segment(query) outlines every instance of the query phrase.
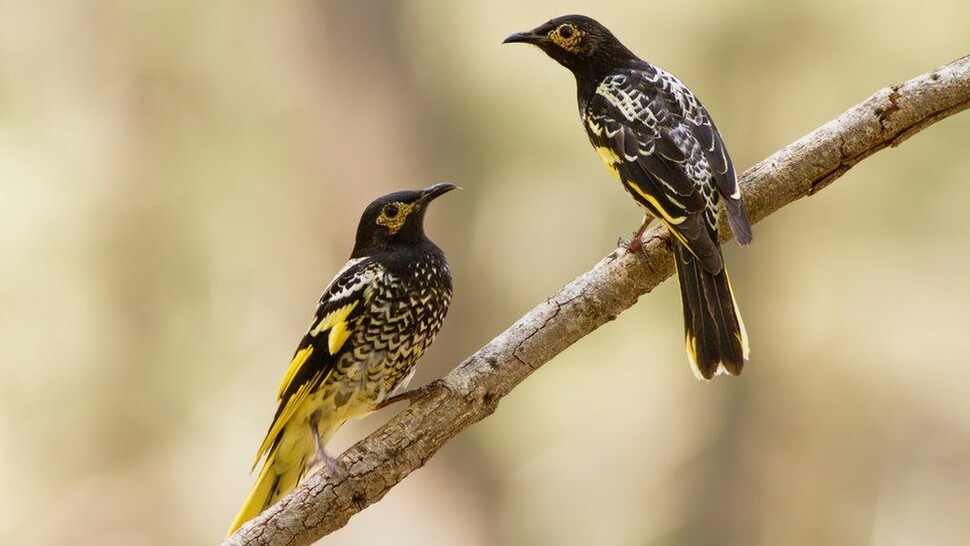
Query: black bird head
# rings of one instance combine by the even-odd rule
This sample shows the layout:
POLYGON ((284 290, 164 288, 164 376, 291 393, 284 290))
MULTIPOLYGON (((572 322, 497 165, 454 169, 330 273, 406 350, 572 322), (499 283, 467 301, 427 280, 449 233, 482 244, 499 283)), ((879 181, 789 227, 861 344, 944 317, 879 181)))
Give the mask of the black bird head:
POLYGON ((636 58, 608 29, 594 19, 580 15, 566 15, 551 20, 530 31, 515 33, 505 39, 502 43, 528 43, 537 46, 552 58, 575 73, 599 67, 608 68, 632 59, 636 58))
POLYGON ((376 252, 396 246, 418 245, 429 241, 424 231, 424 216, 428 204, 439 196, 456 189, 461 189, 457 185, 449 183, 439 183, 419 191, 402 191, 389 194, 375 200, 363 212, 358 228, 352 258, 368 256, 376 252))

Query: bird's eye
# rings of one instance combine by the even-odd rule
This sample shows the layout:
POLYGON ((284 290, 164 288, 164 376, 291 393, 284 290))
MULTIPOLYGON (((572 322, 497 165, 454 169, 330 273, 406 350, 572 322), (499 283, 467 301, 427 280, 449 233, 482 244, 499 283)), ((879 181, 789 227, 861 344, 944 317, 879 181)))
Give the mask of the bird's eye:
POLYGON ((384 215, 388 218, 395 218, 399 213, 399 207, 395 204, 390 204, 384 207, 384 215))
POLYGON ((560 36, 564 39, 568 39, 574 34, 574 29, 571 25, 565 24, 559 27, 558 32, 560 36))

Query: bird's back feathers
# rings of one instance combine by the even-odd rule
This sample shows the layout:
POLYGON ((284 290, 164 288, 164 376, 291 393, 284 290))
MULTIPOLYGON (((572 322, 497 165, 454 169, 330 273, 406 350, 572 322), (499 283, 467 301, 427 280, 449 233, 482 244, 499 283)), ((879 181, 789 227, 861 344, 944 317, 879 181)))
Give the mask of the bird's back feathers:
POLYGON ((740 197, 733 165, 717 129, 709 115, 690 90, 671 74, 641 60, 628 67, 615 70, 595 85, 580 85, 580 106, 585 128, 591 142, 604 159, 621 180, 624 186, 639 203, 666 223, 691 252, 713 273, 720 269, 719 252, 715 252, 719 205, 722 201, 726 203, 731 226, 741 243, 751 242, 751 231, 740 197), (697 220, 701 220, 705 229, 698 229, 697 220))

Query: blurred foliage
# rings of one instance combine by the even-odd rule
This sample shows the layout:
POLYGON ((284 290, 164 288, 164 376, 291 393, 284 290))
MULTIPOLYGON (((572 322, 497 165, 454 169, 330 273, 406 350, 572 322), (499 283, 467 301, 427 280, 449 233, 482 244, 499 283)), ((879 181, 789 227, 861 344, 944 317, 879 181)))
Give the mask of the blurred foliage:
MULTIPOLYGON (((23 546, 204 544, 217 542, 250 487, 249 464, 273 410, 277 382, 325 284, 349 253, 359 211, 377 194, 449 179, 467 188, 430 213, 428 230, 453 261, 457 295, 444 331, 423 361, 415 385, 441 375, 536 303, 604 255, 639 224, 640 214, 596 160, 579 125, 571 76, 535 50, 499 45, 504 36, 566 12, 583 11, 608 24, 635 52, 681 75, 712 111, 740 168, 745 168, 877 90, 966 54, 970 7, 965 0, 910 3, 813 1, 507 2, 116 1, 17 2, 0 0, 0 348, 0 481, 8 492, 0 506, 0 542, 23 546)), ((909 545, 964 543, 970 532, 970 407, 961 377, 968 366, 970 311, 968 220, 970 116, 964 114, 866 161, 831 188, 755 226, 755 246, 726 249, 754 351, 743 379, 695 382, 683 354, 678 296, 669 283, 550 363, 504 401, 495 415, 452 442, 426 466, 328 540, 326 544, 909 545)), ((390 410, 344 429, 334 447, 346 447, 386 420, 390 410)))

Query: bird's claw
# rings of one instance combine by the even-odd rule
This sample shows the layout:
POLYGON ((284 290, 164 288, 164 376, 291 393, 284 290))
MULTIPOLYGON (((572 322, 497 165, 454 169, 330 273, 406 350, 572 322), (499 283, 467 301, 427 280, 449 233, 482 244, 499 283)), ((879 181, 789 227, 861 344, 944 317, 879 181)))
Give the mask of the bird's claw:
POLYGON ((331 457, 325 453, 322 453, 318 451, 308 465, 312 473, 318 472, 325 467, 331 476, 341 479, 348 474, 346 467, 336 458, 331 457))
POLYGON ((618 237, 618 247, 623 248, 631 253, 636 253, 645 263, 649 262, 647 254, 643 244, 642 237, 643 233, 642 230, 634 233, 632 239, 626 239, 622 237, 618 237))
POLYGON ((336 458, 325 456, 324 461, 325 465, 333 476, 344 478, 347 474, 347 470, 345 466, 336 458))
POLYGON ((426 389, 426 385, 422 387, 416 388, 387 398, 376 406, 375 412, 395 403, 407 400, 409 403, 414 396, 426 389))
POLYGON ((622 237, 618 237, 617 244, 618 247, 623 248, 630 252, 635 252, 642 255, 643 246, 642 239, 642 232, 635 232, 632 238, 628 239, 622 237))

